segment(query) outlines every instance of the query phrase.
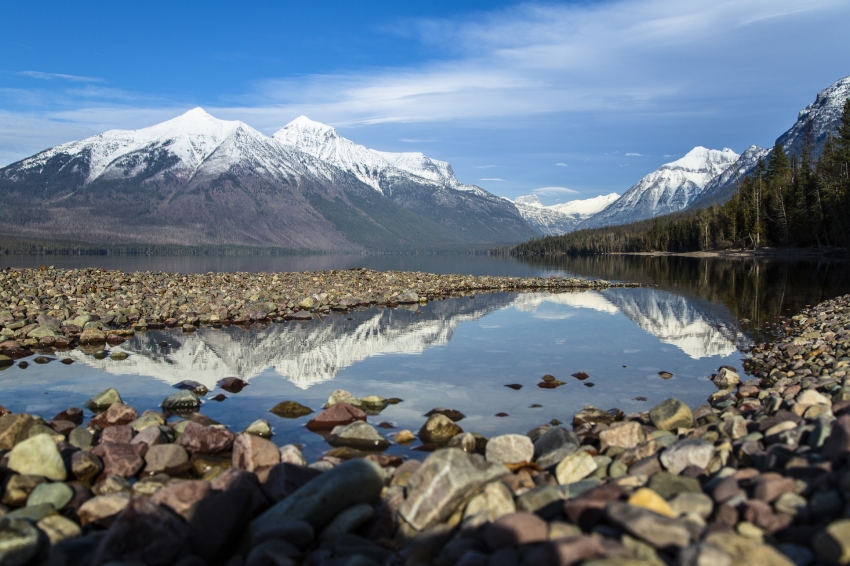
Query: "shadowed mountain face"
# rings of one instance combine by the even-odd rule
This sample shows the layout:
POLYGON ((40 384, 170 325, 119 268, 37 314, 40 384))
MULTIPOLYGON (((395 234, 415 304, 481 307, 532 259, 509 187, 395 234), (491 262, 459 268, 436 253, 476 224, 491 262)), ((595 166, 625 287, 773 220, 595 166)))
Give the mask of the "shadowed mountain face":
POLYGON ((210 246, 239 245, 334 251, 362 249, 430 249, 522 241, 536 234, 512 204, 481 189, 458 183, 447 163, 431 160, 419 154, 380 154, 346 140, 327 126, 302 133, 313 145, 287 144, 285 139, 268 137, 240 122, 219 120, 198 108, 165 123, 134 131, 111 131, 80 141, 62 144, 0 170, 0 196, 5 204, 0 214, 0 232, 20 238, 73 241, 102 245, 137 244, 210 246), (349 151, 344 161, 321 149, 338 141, 349 151))
MULTIPOLYGON (((249 380, 268 370, 302 388, 333 379, 345 368, 374 356, 389 354, 420 354, 433 347, 448 344, 459 325, 481 319, 494 312, 513 307, 520 311, 537 312, 541 305, 552 303, 575 309, 589 309, 609 315, 623 314, 639 327, 664 343, 674 345, 694 360, 714 356, 724 357, 750 342, 737 331, 735 320, 726 309, 669 292, 652 289, 618 289, 601 292, 591 291, 553 294, 545 293, 479 295, 475 300, 453 299, 429 304, 416 314, 416 308, 355 311, 350 316, 330 315, 323 322, 274 324, 259 330, 226 329, 222 330, 203 329, 193 334, 148 332, 114 349, 132 354, 119 365, 108 359, 98 360, 79 351, 70 354, 78 361, 111 373, 150 376, 173 385, 184 380, 196 380, 212 389, 219 380, 233 376, 249 380), (165 348, 158 346, 163 339, 170 344, 165 348)), ((537 318, 547 318, 542 312, 537 318)))

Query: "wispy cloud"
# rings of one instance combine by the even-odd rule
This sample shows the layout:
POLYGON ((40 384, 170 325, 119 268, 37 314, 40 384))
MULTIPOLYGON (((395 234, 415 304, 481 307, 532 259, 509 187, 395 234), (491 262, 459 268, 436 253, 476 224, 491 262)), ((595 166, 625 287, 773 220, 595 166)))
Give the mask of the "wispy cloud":
POLYGON ((549 196, 555 197, 558 196, 562 196, 568 194, 578 194, 578 191, 564 187, 551 186, 549 187, 544 187, 532 190, 532 193, 536 195, 549 196))
POLYGON ((662 156, 664 157, 662 158, 670 158, 678 156, 675 154, 666 154, 662 156))
POLYGON ((435 143, 439 141, 435 139, 426 139, 406 138, 402 138, 397 141, 405 143, 435 143))
POLYGON ((555 166, 560 167, 568 167, 569 165, 565 163, 561 162, 559 162, 555 164, 555 166))
POLYGON ((640 153, 638 153, 630 152, 625 154, 628 157, 643 157, 646 156, 640 153))
POLYGON ((94 77, 90 77, 66 74, 35 71, 23 71, 17 74, 41 80, 64 80, 74 82, 83 82, 87 83, 96 82, 103 82, 103 79, 94 77))
POLYGON ((505 182, 505 180, 500 178, 482 178, 478 180, 481 181, 500 182, 505 182))
POLYGON ((504 168, 504 166, 496 165, 485 165, 481 166, 475 166, 476 169, 487 169, 500 168, 504 168))

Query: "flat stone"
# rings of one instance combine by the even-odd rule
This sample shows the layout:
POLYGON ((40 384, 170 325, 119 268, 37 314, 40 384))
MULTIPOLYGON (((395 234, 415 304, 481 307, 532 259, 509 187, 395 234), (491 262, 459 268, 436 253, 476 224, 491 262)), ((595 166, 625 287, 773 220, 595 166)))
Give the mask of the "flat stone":
POLYGON ((152 411, 145 411, 139 418, 129 423, 130 427, 137 432, 141 432, 149 428, 155 427, 157 428, 166 424, 165 418, 159 413, 152 411))
POLYGON ((7 519, 0 518, 0 564, 14 566, 22 566, 27 564, 40 552, 42 545, 42 539, 39 531, 27 521, 22 519, 7 519))
POLYGON ((453 437, 464 432, 461 427, 454 423, 451 419, 440 413, 436 413, 429 417, 425 424, 421 427, 418 434, 420 439, 423 443, 434 443, 438 445, 445 445, 453 437))
POLYGON ((295 401, 288 400, 277 404, 269 411, 272 413, 282 418, 294 419, 311 414, 313 410, 295 401))
POLYGON ((188 422, 175 443, 185 448, 191 454, 208 454, 213 455, 230 449, 236 437, 233 433, 225 429, 202 425, 194 422, 188 422))
POLYGON ((337 426, 333 429, 327 439, 328 443, 332 446, 338 447, 342 446, 355 448, 361 450, 384 450, 390 446, 389 441, 384 438, 376 429, 367 423, 362 421, 356 421, 350 424, 337 426))
POLYGON ((96 523, 102 526, 108 526, 113 518, 126 507, 130 500, 130 493, 122 492, 97 496, 88 500, 81 505, 77 512, 80 521, 83 526, 89 523, 96 523))
POLYGON ((106 343, 106 334, 102 331, 95 328, 88 328, 82 332, 79 339, 79 343, 82 345, 100 345, 106 343))
POLYGON ((704 543, 717 547, 731 557, 732 566, 752 566, 759 565, 782 566, 793 566, 793 562, 772 547, 735 534, 724 532, 717 532, 706 535, 704 543))
POLYGON ((655 548, 661 549, 673 547, 682 548, 689 546, 691 534, 681 521, 660 515, 651 511, 624 502, 614 501, 608 504, 605 509, 605 514, 608 520, 630 534, 650 544, 655 548))
POLYGON ((487 444, 485 455, 487 461, 498 463, 511 463, 530 462, 534 455, 534 445, 528 436, 515 434, 507 434, 491 438, 487 444))
POLYGON ((94 439, 91 432, 83 428, 77 427, 69 433, 68 440, 71 445, 84 450, 89 449, 93 445, 94 439))
POLYGON ((190 465, 188 452, 182 446, 175 444, 158 444, 150 447, 145 455, 145 464, 144 473, 151 475, 162 473, 173 475, 178 475, 188 471, 190 465))
POLYGON ((580 443, 579 439, 573 432, 568 430, 561 426, 556 426, 549 428, 534 440, 534 456, 535 460, 556 450, 560 450, 566 448, 572 448, 572 450, 564 450, 561 459, 569 453, 573 452, 579 447, 580 443))
POLYGON ((629 449, 634 447, 646 440, 646 436, 640 423, 633 421, 623 421, 625 422, 613 423, 609 429, 604 430, 599 433, 600 447, 602 451, 611 446, 629 449))
POLYGON ((66 471, 64 462, 51 435, 39 434, 16 444, 9 454, 7 467, 21 474, 42 476, 55 481, 64 481, 66 477, 66 471))
POLYGON ((0 449, 5 450, 10 450, 19 442, 27 438, 30 429, 34 424, 34 420, 30 415, 24 414, 7 414, 0 417, 0 449))
POLYGON ((564 495, 563 490, 551 485, 543 485, 530 490, 520 495, 516 499, 516 510, 535 513, 543 518, 548 520, 561 513, 563 506, 563 501, 564 495))
POLYGON ((104 468, 102 476, 116 475, 126 478, 132 478, 144 465, 144 461, 133 446, 129 444, 109 443, 102 443, 92 449, 91 453, 99 457, 103 462, 104 468))
POLYGON ((66 484, 59 482, 53 483, 44 483, 37 486, 30 495, 27 501, 27 506, 33 506, 43 504, 51 504, 54 509, 60 510, 66 506, 72 499, 74 495, 73 489, 66 484))
POLYGON ((831 399, 813 389, 806 389, 796 396, 796 405, 798 406, 805 407, 815 405, 822 405, 831 406, 832 403, 831 399))
POLYGON ((496 551, 503 548, 548 541, 548 527, 546 522, 536 515, 530 513, 518 512, 502 516, 485 528, 484 539, 491 551, 496 551))
POLYGON ((850 564, 850 519, 841 519, 831 523, 822 531, 817 534, 814 539, 812 544, 813 548, 819 557, 832 564, 850 564))
POLYGON ((115 388, 109 388, 94 396, 85 403, 85 406, 94 412, 99 412, 107 410, 112 405, 116 403, 123 403, 123 402, 118 392, 115 388))
POLYGON ((129 425, 121 425, 119 426, 109 426, 102 431, 99 441, 101 443, 130 443, 132 440, 134 431, 129 425))
POLYGON ((660 460, 667 470, 674 474, 678 475, 686 468, 690 466, 696 466, 705 470, 715 453, 714 446, 709 442, 699 439, 685 439, 674 443, 662 452, 660 456, 660 460))
POLYGON ((100 543, 94 559, 94 564, 105 564, 109 562, 121 562, 138 561, 150 566, 167 566, 175 561, 188 536, 188 529, 181 520, 145 497, 136 497, 131 500, 109 528, 100 543))
POLYGON ((25 506, 29 496, 38 485, 45 483, 46 480, 41 476, 35 476, 15 474, 8 478, 2 500, 2 504, 12 507, 20 507, 25 506))
POLYGON ((470 499, 463 511, 462 525, 463 529, 475 529, 487 523, 491 523, 505 515, 513 513, 517 510, 514 501, 513 495, 508 487, 503 482, 491 482, 485 486, 481 492, 470 499))
POLYGON ((446 519, 477 490, 508 473, 504 466, 488 462, 479 455, 466 453, 456 448, 448 448, 431 453, 407 481, 408 497, 400 507, 399 514, 415 529, 421 531, 446 519))
POLYGON ((677 476, 667 472, 658 472, 650 477, 648 486, 668 501, 682 492, 702 493, 702 489, 698 480, 694 478, 683 476, 677 476))
POLYGON ((384 485, 384 472, 376 463, 363 459, 355 459, 344 463, 322 474, 304 485, 295 492, 273 506, 251 522, 248 533, 254 533, 267 527, 288 520, 303 520, 311 524, 317 531, 323 529, 343 510, 360 503, 375 504, 384 485))
MULTIPOLYGON (((281 540, 291 544, 297 548, 302 549, 309 545, 313 540, 315 536, 315 532, 311 524, 305 521, 299 520, 285 520, 281 522, 273 524, 267 524, 267 528, 262 529, 252 532, 250 543, 252 547, 268 540, 281 540)), ((345 510, 340 514, 345 514, 345 510)), ((358 504, 353 507, 359 507, 358 504)))
POLYGON ((191 511, 194 505, 199 501, 209 496, 212 492, 212 488, 209 482, 202 480, 188 480, 173 484, 165 487, 156 492, 151 498, 152 502, 159 505, 164 505, 170 508, 187 520, 191 519, 191 511))
POLYGON ((577 482, 583 479, 592 473, 597 469, 598 465, 588 453, 583 451, 578 451, 567 456, 556 466, 555 475, 559 484, 566 485, 577 482))
POLYGON ((81 536, 83 531, 78 524, 62 515, 52 514, 38 520, 36 524, 39 529, 46 534, 51 545, 55 545, 63 541, 81 536))
POLYGON ((280 462, 280 452, 276 445, 265 439, 254 435, 246 434, 238 434, 233 444, 232 463, 233 467, 246 470, 252 472, 265 468, 273 466, 280 462))
POLYGON ((157 426, 151 426, 141 430, 130 442, 132 444, 143 444, 149 448, 167 443, 168 442, 166 437, 162 430, 157 426))
POLYGON ((772 502, 785 493, 793 492, 795 487, 794 479, 790 478, 784 477, 776 473, 766 473, 755 479, 753 491, 753 497, 769 503, 772 502))
POLYGON ((249 424, 243 432, 243 433, 252 434, 268 439, 272 438, 272 430, 268 421, 264 419, 259 419, 249 424))
POLYGON ((183 390, 175 393, 169 396, 163 401, 161 405, 164 410, 175 412, 181 412, 198 410, 201 404, 198 395, 191 391, 183 390))
POLYGON ((320 471, 301 465, 284 462, 274 466, 270 469, 266 480, 262 487, 265 493, 272 502, 277 502, 282 500, 295 492, 310 481, 321 475, 320 471))
POLYGON ((672 518, 677 516, 669 504, 658 493, 651 489, 647 488, 641 488, 629 497, 627 503, 631 505, 640 507, 661 515, 672 518))
POLYGON ((337 426, 349 424, 355 421, 366 421, 366 414, 360 409, 346 402, 337 402, 327 409, 320 413, 306 424, 307 428, 312 431, 332 430, 337 426))
POLYGON ((677 517, 690 513, 694 513, 703 519, 708 519, 711 515, 714 509, 714 504, 710 497, 703 493, 689 492, 681 492, 669 501, 670 507, 677 517))
POLYGON ((710 544, 697 543, 681 550, 679 554, 679 559, 678 564, 681 566, 732 566, 732 559, 726 552, 710 544))
POLYGON ((650 410, 650 418, 656 427, 663 430, 671 430, 675 431, 679 428, 691 428, 693 425, 693 416, 689 407, 684 403, 674 398, 670 398, 658 404, 650 410))

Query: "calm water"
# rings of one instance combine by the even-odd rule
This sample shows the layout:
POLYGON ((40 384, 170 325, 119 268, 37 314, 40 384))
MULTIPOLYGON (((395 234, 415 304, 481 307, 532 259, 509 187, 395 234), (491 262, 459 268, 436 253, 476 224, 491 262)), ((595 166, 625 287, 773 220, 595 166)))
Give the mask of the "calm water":
MULTIPOLYGON (((215 384, 224 377, 239 376, 251 385, 222 402, 206 401, 201 411, 239 431, 256 418, 267 418, 274 427, 276 443, 304 443, 311 458, 328 448, 321 438, 302 427, 307 419, 285 420, 267 412, 275 403, 292 398, 318 411, 333 389, 345 389, 359 396, 399 397, 405 401, 369 419, 416 431, 425 420, 422 414, 435 407, 450 407, 468 415, 460 424, 464 429, 488 435, 524 431, 555 418, 568 423, 573 413, 588 404, 630 412, 644 410, 672 395, 694 405, 701 404, 715 388, 706 378, 721 365, 741 366, 741 349, 768 335, 773 317, 850 291, 847 262, 794 263, 634 257, 582 259, 540 263, 472 256, 325 256, 317 258, 80 258, 78 264, 127 269, 152 269, 172 271, 318 269, 353 267, 522 275, 559 273, 614 280, 636 280, 652 285, 644 288, 566 293, 501 293, 434 302, 416 309, 369 309, 305 323, 271 324, 261 329, 202 329, 193 334, 148 331, 113 349, 131 354, 126 361, 97 360, 79 351, 56 354, 76 359, 70 367, 56 362, 0 371, 0 405, 49 417, 68 406, 78 405, 106 387, 116 387, 127 402, 140 409, 155 408, 184 378, 202 382, 216 395, 215 384), (568 383, 552 390, 536 387, 545 373, 568 383), (591 376, 584 383, 570 376, 581 370, 591 376), (503 386, 512 382, 524 385, 518 392, 503 386), (674 377, 664 380, 658 372, 671 372, 674 377)), ((19 257, 8 264, 27 265, 19 257)), ((30 266, 45 263, 31 257, 30 266)), ((391 453, 407 450, 393 445, 391 453)))

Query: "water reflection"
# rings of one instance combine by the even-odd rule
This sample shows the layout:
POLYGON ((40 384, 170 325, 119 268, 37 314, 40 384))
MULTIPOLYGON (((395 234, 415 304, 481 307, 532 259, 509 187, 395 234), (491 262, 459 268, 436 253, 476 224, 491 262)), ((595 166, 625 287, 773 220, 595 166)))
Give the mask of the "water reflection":
POLYGON ((713 356, 726 357, 750 342, 738 330, 733 316, 723 307, 657 289, 643 288, 579 292, 478 295, 475 299, 460 299, 434 302, 426 306, 383 310, 369 309, 344 315, 330 315, 323 320, 304 323, 271 324, 263 328, 246 330, 236 327, 219 330, 204 328, 192 334, 173 332, 147 332, 113 349, 131 354, 127 360, 117 363, 109 359, 99 360, 80 351, 68 353, 76 360, 109 373, 150 376, 170 384, 186 380, 199 381, 211 389, 224 377, 237 376, 247 381, 269 370, 302 388, 333 379, 345 368, 371 357, 392 354, 420 354, 433 347, 447 345, 460 325, 512 307, 539 320, 565 320, 575 317, 578 309, 588 309, 608 315, 623 314, 640 328, 663 343, 673 345, 694 360, 713 356))

